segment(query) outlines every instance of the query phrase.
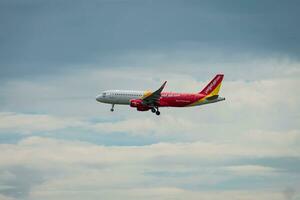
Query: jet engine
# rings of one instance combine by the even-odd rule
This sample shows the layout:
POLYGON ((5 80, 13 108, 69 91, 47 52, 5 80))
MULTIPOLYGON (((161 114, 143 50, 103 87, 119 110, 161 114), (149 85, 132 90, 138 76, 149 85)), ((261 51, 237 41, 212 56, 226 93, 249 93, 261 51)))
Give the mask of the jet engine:
POLYGON ((130 100, 130 106, 133 107, 137 108, 138 111, 147 111, 151 108, 148 106, 143 104, 142 100, 140 99, 134 99, 130 100))

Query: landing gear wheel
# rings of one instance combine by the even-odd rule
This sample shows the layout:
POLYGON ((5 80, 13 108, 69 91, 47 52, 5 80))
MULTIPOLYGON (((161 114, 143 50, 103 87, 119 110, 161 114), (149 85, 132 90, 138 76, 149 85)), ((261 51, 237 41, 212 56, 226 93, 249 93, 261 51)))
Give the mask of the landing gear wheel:
POLYGON ((109 110, 112 112, 115 110, 112 108, 109 110))
POLYGON ((155 113, 156 111, 156 109, 155 108, 151 108, 152 113, 155 113))
POLYGON ((156 111, 156 115, 160 115, 160 111, 156 111))

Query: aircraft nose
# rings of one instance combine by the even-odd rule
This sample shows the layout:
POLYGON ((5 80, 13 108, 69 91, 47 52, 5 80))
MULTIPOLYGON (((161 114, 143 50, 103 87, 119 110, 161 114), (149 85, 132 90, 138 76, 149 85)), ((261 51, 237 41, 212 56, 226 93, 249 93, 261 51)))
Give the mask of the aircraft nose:
POLYGON ((96 95, 96 101, 101 102, 102 100, 102 95, 98 95, 97 97, 96 95))

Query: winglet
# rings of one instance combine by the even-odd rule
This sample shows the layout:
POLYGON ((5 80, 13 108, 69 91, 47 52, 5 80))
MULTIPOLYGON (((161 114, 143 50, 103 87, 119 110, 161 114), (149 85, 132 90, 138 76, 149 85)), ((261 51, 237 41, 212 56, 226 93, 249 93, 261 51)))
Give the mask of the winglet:
POLYGON ((160 88, 161 90, 161 92, 164 88, 167 82, 168 81, 165 81, 160 88))
POLYGON ((158 93, 160 96, 160 94, 164 88, 167 82, 168 81, 165 81, 160 88, 156 91, 153 93, 158 93))

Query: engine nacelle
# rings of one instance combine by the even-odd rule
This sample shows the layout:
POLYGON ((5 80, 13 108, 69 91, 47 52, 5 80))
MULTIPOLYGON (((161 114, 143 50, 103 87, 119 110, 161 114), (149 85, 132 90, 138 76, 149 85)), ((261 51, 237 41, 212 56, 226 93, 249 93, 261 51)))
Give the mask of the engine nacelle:
POLYGON ((142 105, 142 100, 140 99, 133 99, 131 100, 130 101, 130 106, 133 107, 139 107, 137 106, 142 105))
POLYGON ((138 111, 147 111, 151 108, 149 106, 145 105, 144 106, 141 99, 133 99, 131 100, 130 101, 130 106, 133 107, 137 108, 138 111))

